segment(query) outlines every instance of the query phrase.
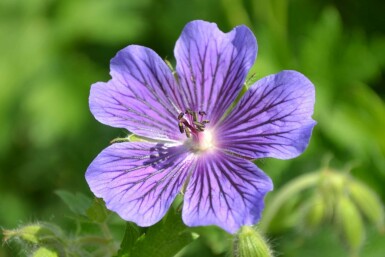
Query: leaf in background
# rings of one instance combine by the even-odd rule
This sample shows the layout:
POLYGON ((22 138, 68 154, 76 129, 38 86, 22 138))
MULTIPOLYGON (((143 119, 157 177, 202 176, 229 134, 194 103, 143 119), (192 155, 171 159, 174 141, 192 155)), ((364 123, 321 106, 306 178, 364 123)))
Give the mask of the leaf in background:
POLYGON ((78 193, 74 194, 64 190, 58 190, 54 192, 63 200, 63 201, 70 209, 73 213, 81 215, 86 215, 86 211, 90 206, 92 202, 92 200, 88 197, 81 193, 78 193))
POLYGON ((76 0, 62 1, 59 14, 58 12, 57 26, 60 34, 60 38, 67 39, 82 38, 98 42, 104 44, 117 44, 124 41, 126 45, 130 39, 136 38, 142 34, 146 29, 147 24, 145 18, 141 14, 140 10, 144 10, 150 1, 130 1, 120 0, 110 1, 76 0))
POLYGON ((126 224, 126 228, 124 236, 120 246, 120 248, 116 256, 114 257, 129 257, 131 254, 132 248, 138 239, 141 234, 141 230, 136 224, 131 222, 127 222, 126 224))
POLYGON ((98 223, 102 223, 107 219, 109 211, 106 209, 105 204, 103 200, 99 198, 94 198, 91 205, 86 211, 87 216, 93 221, 98 223))
MULTIPOLYGON (((326 8, 322 13, 320 18, 317 23, 310 27, 308 34, 301 43, 300 50, 300 62, 301 71, 308 76, 316 86, 317 100, 318 102, 320 99, 319 91, 325 94, 331 94, 333 89, 332 87, 334 80, 334 71, 339 54, 339 50, 337 47, 343 34, 342 31, 343 31, 340 17, 338 11, 334 8, 326 8)), ((322 103, 319 105, 327 108, 329 106, 322 103)))
POLYGON ((199 240, 203 243, 207 245, 207 246, 215 256, 222 254, 226 252, 230 249, 230 243, 233 239, 233 236, 222 229, 216 226, 202 226, 198 227, 195 227, 188 229, 199 236, 199 240))
POLYGON ((302 232, 296 232, 284 234, 280 237, 279 244, 277 241, 275 251, 278 253, 284 253, 284 257, 338 257, 345 257, 347 256, 346 252, 340 243, 337 235, 331 226, 323 226, 320 231, 318 231, 310 237, 306 237, 306 234, 302 232))
POLYGON ((184 247, 193 241, 192 234, 186 230, 186 227, 183 223, 179 213, 172 209, 171 208, 166 217, 156 224, 147 230, 145 236, 140 238, 140 240, 134 245, 131 257, 147 257, 151 256, 162 257, 172 257, 184 247))
POLYGON ((381 98, 367 86, 362 84, 356 84, 350 88, 348 95, 349 101, 340 103, 335 107, 333 112, 329 113, 328 123, 319 125, 324 127, 324 133, 330 137, 341 149, 352 154, 359 160, 363 160, 373 162, 377 168, 376 172, 380 172, 385 177, 385 137, 382 130, 385 126, 385 105, 381 98))

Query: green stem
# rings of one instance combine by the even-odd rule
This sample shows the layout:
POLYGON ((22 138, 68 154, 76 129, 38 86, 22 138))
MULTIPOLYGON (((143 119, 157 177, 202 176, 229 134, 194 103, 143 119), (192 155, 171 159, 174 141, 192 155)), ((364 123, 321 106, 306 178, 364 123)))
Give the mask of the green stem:
POLYGON ((319 171, 314 173, 307 174, 301 176, 285 185, 282 189, 277 192, 267 206, 264 212, 263 217, 259 225, 260 230, 264 232, 269 228, 271 222, 281 207, 285 203, 295 195, 295 194, 318 183, 320 176, 319 171))

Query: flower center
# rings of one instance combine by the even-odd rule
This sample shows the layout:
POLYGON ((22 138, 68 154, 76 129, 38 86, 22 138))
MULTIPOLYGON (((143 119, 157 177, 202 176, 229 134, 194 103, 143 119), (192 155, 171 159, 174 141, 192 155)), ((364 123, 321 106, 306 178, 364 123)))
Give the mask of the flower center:
POLYGON ((212 132, 206 129, 206 125, 210 121, 203 118, 207 114, 203 111, 198 112, 187 109, 184 113, 182 112, 178 115, 178 119, 179 123, 178 124, 180 132, 185 134, 187 138, 191 138, 192 146, 193 149, 199 151, 204 151, 214 146, 214 141, 212 132))

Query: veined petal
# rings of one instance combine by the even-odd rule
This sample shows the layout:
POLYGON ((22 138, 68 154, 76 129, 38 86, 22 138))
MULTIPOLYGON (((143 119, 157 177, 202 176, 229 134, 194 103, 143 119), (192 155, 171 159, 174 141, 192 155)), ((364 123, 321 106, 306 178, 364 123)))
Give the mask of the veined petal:
POLYGON ((137 223, 140 226, 151 226, 163 217, 181 188, 186 179, 187 175, 193 167, 192 155, 189 154, 183 145, 177 146, 173 146, 165 144, 145 143, 117 143, 110 146, 100 153, 91 164, 86 173, 86 179, 93 193, 98 197, 103 198, 106 203, 107 208, 118 213, 123 219, 137 223))
POLYGON ((238 26, 228 33, 224 33, 220 31, 215 23, 210 23, 202 21, 194 21, 187 24, 183 30, 181 35, 176 44, 174 51, 177 63, 176 68, 181 87, 180 91, 185 95, 184 103, 186 108, 190 108, 197 111, 201 110, 206 112, 210 121, 214 124, 219 120, 236 97, 241 89, 247 74, 256 59, 257 49, 257 42, 252 32, 245 26, 238 26))
POLYGON ((263 200, 266 193, 272 190, 273 186, 270 178, 266 175, 251 162, 243 159, 220 152, 213 152, 215 153, 202 154, 197 161, 197 166, 190 179, 184 198, 183 215, 183 219, 186 225, 190 226, 211 225, 216 225, 231 233, 235 233, 242 225, 253 225, 260 219, 264 204, 263 200))
POLYGON ((316 123, 311 117, 313 113, 315 98, 315 92, 313 84, 301 73, 294 71, 283 71, 277 74, 268 76, 256 82, 245 94, 231 113, 219 126, 217 134, 219 145, 224 149, 246 157, 254 158, 273 157, 283 159, 287 159, 295 157, 302 153, 307 146, 314 126, 316 123))
POLYGON ((150 49, 141 46, 131 45, 118 52, 116 56, 111 60, 111 73, 112 79, 106 83, 99 82, 92 85, 89 101, 91 111, 97 120, 103 123, 111 126, 124 128, 138 135, 155 139, 166 139, 177 140, 183 138, 178 131, 178 124, 177 117, 180 112, 179 105, 176 95, 180 93, 175 91, 176 82, 170 70, 161 58, 154 52, 150 49))

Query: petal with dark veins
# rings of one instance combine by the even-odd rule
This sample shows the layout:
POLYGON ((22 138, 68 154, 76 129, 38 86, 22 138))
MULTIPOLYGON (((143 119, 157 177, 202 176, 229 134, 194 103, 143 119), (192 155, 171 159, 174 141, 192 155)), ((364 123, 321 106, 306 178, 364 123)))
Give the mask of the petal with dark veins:
POLYGON ((186 225, 191 226, 217 225, 230 233, 235 233, 242 225, 255 225, 260 218, 264 205, 264 200, 265 194, 273 189, 271 179, 259 169, 252 162, 221 152, 203 153, 198 159, 196 169, 192 174, 184 198, 183 215, 183 219, 186 225))
POLYGON ((205 111, 210 122, 215 123, 220 119, 227 109, 236 98, 242 87, 246 77, 256 58, 257 50, 257 42, 252 32, 245 26, 238 26, 228 33, 224 33, 218 29, 216 24, 203 21, 194 21, 187 24, 183 30, 181 35, 176 44, 174 52, 177 61, 176 70, 179 77, 180 87, 180 93, 184 96, 185 107, 197 111, 205 111))
POLYGON ((189 172, 194 168, 194 156, 188 152, 183 145, 175 146, 159 143, 136 143, 128 142, 113 144, 102 151, 91 164, 86 173, 86 179, 93 193, 98 197, 103 198, 106 203, 107 208, 118 213, 123 219, 137 223, 140 226, 151 226, 161 219, 165 214, 169 208, 172 202, 181 189, 189 172))
POLYGON ((315 92, 313 84, 301 73, 294 71, 283 71, 277 74, 268 76, 256 82, 245 94, 236 106, 220 125, 218 125, 217 134, 218 145, 227 151, 250 158, 257 158, 272 157, 282 159, 294 158, 303 152, 306 148, 309 142, 312 130, 316 123, 311 117, 313 113, 315 100, 315 92))
POLYGON ((116 56, 111 60, 111 73, 112 79, 106 83, 99 82, 92 85, 89 100, 90 109, 97 120, 107 125, 115 127, 124 128, 140 136, 156 139, 177 141, 184 137, 179 133, 177 116, 181 111, 178 96, 180 93, 176 91, 176 81, 170 70, 163 60, 153 50, 141 46, 131 45, 118 52, 116 56))

